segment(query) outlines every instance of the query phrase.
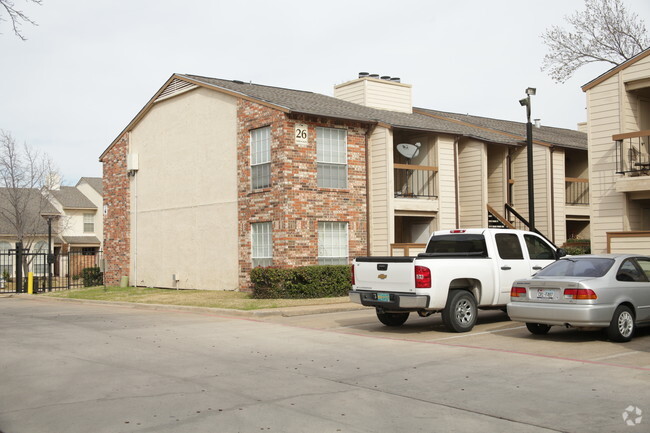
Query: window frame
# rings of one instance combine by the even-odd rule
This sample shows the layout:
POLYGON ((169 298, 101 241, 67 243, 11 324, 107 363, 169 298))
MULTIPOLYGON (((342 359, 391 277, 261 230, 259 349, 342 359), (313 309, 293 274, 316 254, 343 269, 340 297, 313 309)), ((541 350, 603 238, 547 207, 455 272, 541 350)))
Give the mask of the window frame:
POLYGON ((94 233, 95 231, 95 215, 91 213, 84 213, 83 216, 83 232, 86 233, 94 233), (87 227, 88 225, 92 225, 92 230, 88 230, 87 227), (86 220, 88 219, 92 220, 89 222, 86 220))
POLYGON ((316 127, 317 167, 317 184, 319 188, 338 189, 348 189, 349 185, 348 174, 348 138, 347 129, 327 127, 316 127), (336 169, 337 173, 336 182, 333 182, 332 169, 336 169), (337 148, 331 148, 335 140, 337 148), (337 137, 331 135, 335 130, 337 137), (326 177, 326 170, 330 176, 326 177), (339 175, 343 172, 343 176, 339 175))
POLYGON ((318 221, 318 265, 345 265, 349 264, 349 223, 342 221, 318 221), (345 255, 339 255, 334 253, 344 251, 345 255), (336 238, 326 235, 336 234, 336 238), (329 250, 332 254, 326 255, 329 250), (338 227, 338 231, 334 230, 338 227))
POLYGON ((522 247, 520 239, 518 235, 513 233, 496 233, 495 236, 495 242, 497 247, 497 251, 501 259, 506 260, 524 260, 524 256, 522 247), (517 250, 506 251, 505 248, 508 247, 515 245, 509 241, 502 243, 502 240, 510 240, 512 239, 516 239, 517 250), (510 253, 507 257, 504 253, 510 253), (511 246, 506 244, 511 243, 511 246))
POLYGON ((272 223, 268 221, 260 222, 251 223, 251 263, 253 268, 273 266, 273 232, 272 223), (258 255, 260 252, 268 254, 266 255, 258 255), (260 244, 259 240, 263 240, 264 242, 260 244))
POLYGON ((256 190, 271 187, 271 126, 257 128, 249 130, 250 175, 251 189, 256 190))

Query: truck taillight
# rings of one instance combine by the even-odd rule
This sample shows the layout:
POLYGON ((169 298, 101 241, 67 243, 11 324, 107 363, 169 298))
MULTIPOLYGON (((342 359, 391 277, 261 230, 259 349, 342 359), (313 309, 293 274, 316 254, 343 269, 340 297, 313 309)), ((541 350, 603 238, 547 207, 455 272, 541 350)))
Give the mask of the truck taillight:
POLYGON ((415 266, 415 288, 431 288, 431 282, 432 284, 431 276, 431 272, 429 268, 422 266, 415 266))
POLYGON ((583 300, 586 299, 596 299, 598 298, 596 294, 593 290, 589 289, 564 289, 564 298, 569 299, 583 300))
POLYGON ((467 231, 464 229, 456 229, 454 230, 450 230, 450 233, 457 234, 464 233, 467 231))
POLYGON ((355 268, 354 263, 351 267, 351 284, 354 285, 355 285, 355 268))
POLYGON ((513 286, 511 289, 511 295, 510 293, 511 298, 524 297, 526 296, 526 288, 524 287, 519 287, 513 286))

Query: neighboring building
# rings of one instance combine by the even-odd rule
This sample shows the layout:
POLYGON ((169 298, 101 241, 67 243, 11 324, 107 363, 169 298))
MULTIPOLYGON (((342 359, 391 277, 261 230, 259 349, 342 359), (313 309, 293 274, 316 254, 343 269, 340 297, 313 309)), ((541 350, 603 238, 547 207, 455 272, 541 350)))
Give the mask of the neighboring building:
MULTIPOLYGON (((16 189, 0 188, 0 254, 15 250, 19 236, 14 217, 15 209, 25 207, 21 213, 27 221, 23 225, 24 234, 23 247, 32 252, 47 253, 48 243, 48 235, 47 216, 51 217, 52 225, 52 251, 56 258, 53 271, 55 276, 66 276, 69 263, 60 257, 69 252, 92 256, 101 250, 103 235, 103 215, 99 210, 103 203, 101 178, 84 177, 73 187, 55 185, 46 195, 37 189, 16 189), (16 207, 10 203, 19 203, 16 207)), ((15 269, 14 258, 5 254, 0 260, 0 273, 7 271, 11 276, 15 269)), ((33 269, 37 276, 45 273, 45 264, 38 263, 44 269, 33 269)))
MULTIPOLYGON (((347 264, 354 256, 414 254, 433 230, 494 224, 521 224, 514 214, 528 217, 525 124, 411 107, 411 86, 396 80, 364 76, 335 87, 334 98, 316 93, 176 73, 170 78, 100 157, 104 170, 106 284, 117 284, 122 276, 129 276, 132 284, 140 286, 216 289, 247 288, 249 271, 255 266, 294 266, 312 264, 347 264), (418 145, 418 155, 407 156, 418 145)), ((583 235, 589 225, 586 133, 542 126, 534 129, 534 147, 536 228, 560 245, 570 236, 583 235)))
POLYGON ((103 206, 102 187, 102 179, 84 177, 73 187, 56 185, 50 192, 51 196, 51 202, 61 215, 59 223, 59 234, 62 239, 62 248, 64 253, 70 251, 91 254, 101 250, 103 235, 103 216, 100 210, 103 206))
POLYGON ((591 252, 633 252, 650 254, 650 155, 649 151, 650 133, 650 48, 631 59, 610 70, 582 87, 587 97, 589 156, 589 167, 591 183, 591 252))
MULTIPOLYGON (((48 246, 48 233, 47 216, 58 218, 59 212, 38 189, 20 188, 13 189, 5 188, 0 188, 0 278, 4 275, 14 276, 16 268, 14 258, 8 254, 10 250, 15 250, 17 242, 21 239, 20 231, 22 231, 23 248, 27 249, 32 252, 46 253, 48 246), (17 223, 15 217, 16 209, 24 209, 21 213, 21 224, 17 223)), ((46 275, 45 263, 38 263, 30 268, 37 275, 46 275)), ((54 231, 53 243, 57 242, 56 231, 54 231)))

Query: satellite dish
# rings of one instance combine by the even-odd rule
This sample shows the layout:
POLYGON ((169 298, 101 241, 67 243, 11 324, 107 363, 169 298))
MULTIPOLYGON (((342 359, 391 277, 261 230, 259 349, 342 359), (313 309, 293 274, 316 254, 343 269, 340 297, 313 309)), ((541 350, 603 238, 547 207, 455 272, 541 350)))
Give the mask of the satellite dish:
POLYGON ((408 143, 401 143, 397 145, 397 149, 399 153, 408 159, 411 159, 418 155, 421 144, 419 142, 414 144, 408 143))

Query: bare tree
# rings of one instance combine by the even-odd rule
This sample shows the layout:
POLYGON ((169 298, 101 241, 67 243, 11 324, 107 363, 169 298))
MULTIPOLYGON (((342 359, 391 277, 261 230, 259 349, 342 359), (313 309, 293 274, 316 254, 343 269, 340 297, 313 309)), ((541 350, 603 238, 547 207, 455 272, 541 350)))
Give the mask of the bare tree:
POLYGON ((30 248, 35 239, 40 238, 47 234, 46 222, 42 215, 54 215, 58 213, 49 200, 49 192, 52 187, 51 181, 56 177, 51 159, 47 155, 43 155, 31 148, 26 144, 19 148, 12 135, 4 130, 0 130, 0 226, 3 232, 9 231, 26 248, 30 248))
POLYGON ((586 64, 597 62, 605 62, 616 66, 640 53, 650 45, 644 22, 635 14, 627 10, 621 0, 585 0, 585 10, 564 18, 572 28, 568 30, 558 26, 553 26, 547 29, 541 37, 550 51, 544 56, 542 70, 547 71, 554 81, 562 83, 568 80, 576 70, 586 64))
MULTIPOLYGON (((34 21, 27 16, 22 10, 16 8, 14 0, 0 0, 0 4, 8 16, 13 28, 14 34, 23 40, 27 40, 21 32, 21 26, 24 22, 34 25, 38 25, 34 21)), ((24 0, 30 3, 34 3, 39 5, 42 4, 42 0, 24 0)), ((0 13, 0 21, 7 21, 5 20, 0 13)))

